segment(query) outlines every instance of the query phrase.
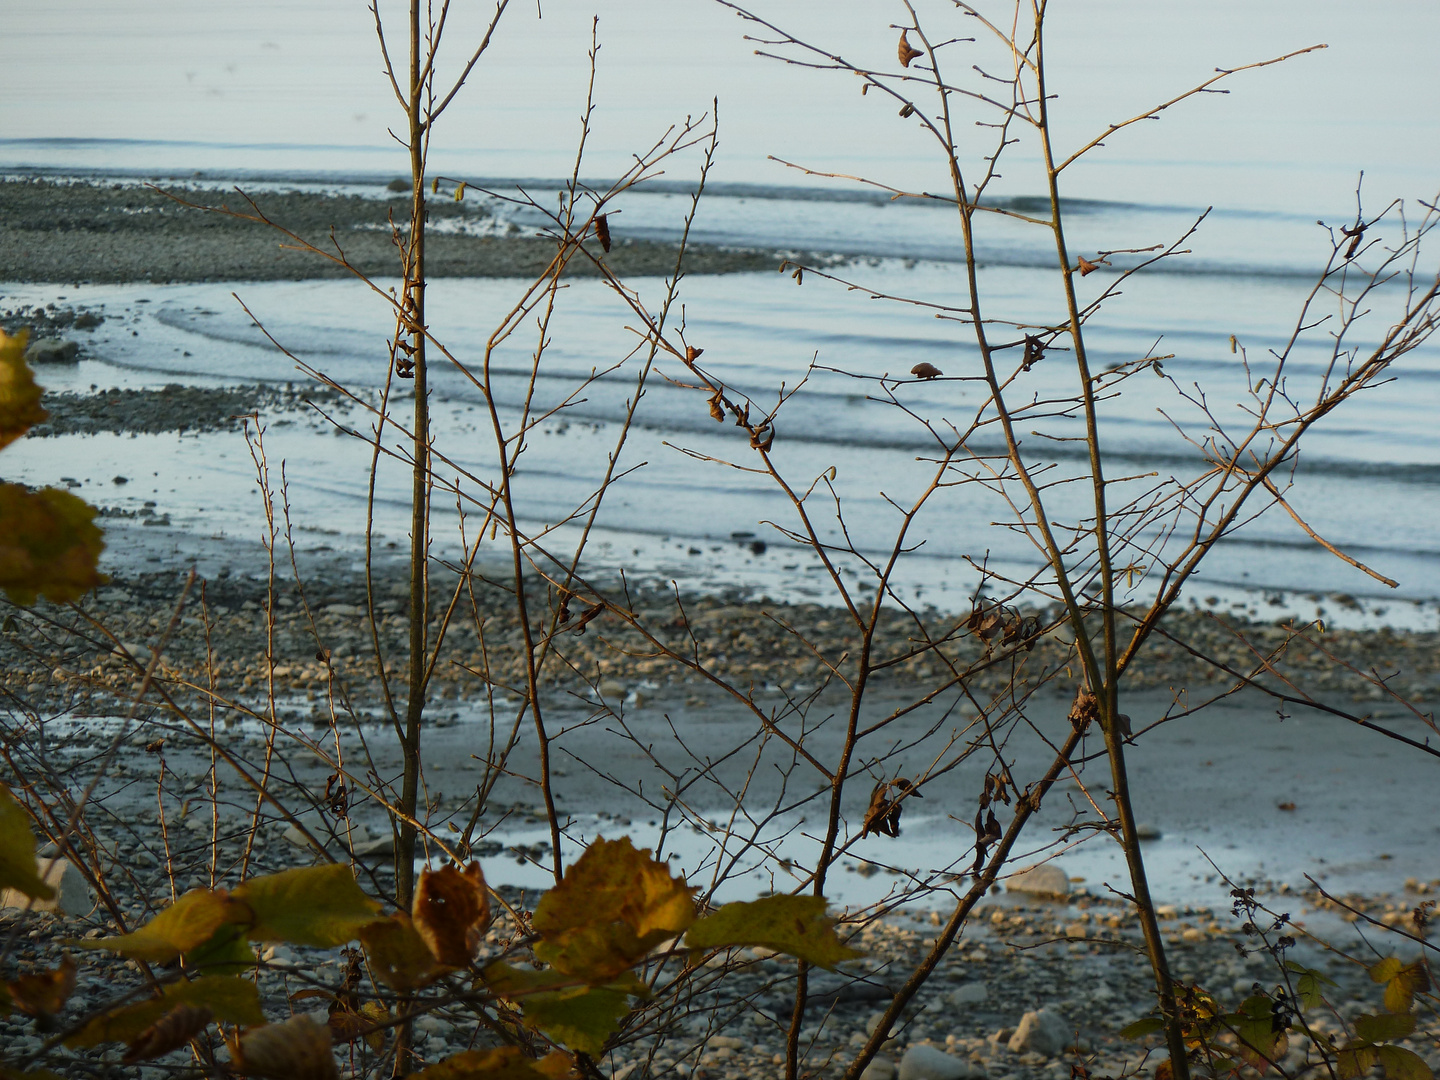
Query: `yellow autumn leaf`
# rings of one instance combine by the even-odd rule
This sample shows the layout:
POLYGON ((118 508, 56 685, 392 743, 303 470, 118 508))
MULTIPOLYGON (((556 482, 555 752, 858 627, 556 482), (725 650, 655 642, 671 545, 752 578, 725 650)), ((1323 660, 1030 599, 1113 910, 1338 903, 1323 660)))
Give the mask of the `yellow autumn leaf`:
POLYGON ((46 488, 33 492, 18 484, 0 484, 0 588, 14 604, 31 605, 40 596, 57 603, 72 601, 107 580, 96 568, 104 543, 102 531, 92 523, 96 510, 69 492, 46 488))
POLYGON ((695 923, 686 935, 685 944, 694 950, 746 945, 766 947, 832 970, 838 963, 863 955, 842 943, 834 931, 834 920, 826 914, 826 902, 823 897, 779 895, 748 902, 731 902, 695 923))
POLYGON ((616 841, 596 840, 566 872, 562 882, 540 899, 531 924, 542 940, 534 947, 535 955, 559 971, 595 984, 605 983, 632 966, 661 942, 681 933, 696 920, 692 890, 681 877, 672 877, 669 866, 653 858, 648 849, 637 850, 626 836, 616 841))
POLYGON ((29 332, 23 331, 12 337, 0 329, 0 449, 24 435, 31 426, 45 420, 48 414, 39 404, 44 389, 35 384, 30 368, 23 359, 29 332))
POLYGON ((37 872, 35 852, 36 842, 30 827, 30 818, 4 785, 0 785, 0 889, 12 888, 32 898, 47 900, 54 898, 54 890, 41 879, 37 872))
POLYGON ((129 958, 155 963, 166 963, 207 943, 227 923, 248 924, 252 917, 249 906, 238 902, 223 890, 197 889, 185 894, 138 930, 122 936, 72 942, 78 948, 111 950, 129 958))

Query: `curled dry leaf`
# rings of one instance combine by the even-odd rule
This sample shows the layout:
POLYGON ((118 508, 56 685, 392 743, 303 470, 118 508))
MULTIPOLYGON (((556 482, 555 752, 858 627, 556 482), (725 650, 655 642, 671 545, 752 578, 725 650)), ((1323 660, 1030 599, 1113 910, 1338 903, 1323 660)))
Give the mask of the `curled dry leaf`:
POLYGON ((685 362, 692 365, 703 353, 705 349, 687 345, 685 352, 685 362))
POLYGON ((923 794, 907 779, 899 778, 892 782, 881 782, 873 788, 869 806, 864 819, 862 838, 873 833, 894 838, 899 836, 903 799, 908 798, 923 798, 923 794), (892 788, 897 792, 894 798, 889 797, 892 788))
POLYGON ((709 411, 712 418, 719 422, 723 422, 725 418, 721 395, 718 390, 709 400, 709 411))
POLYGON ((30 1016, 40 1018, 49 1017, 59 1012, 74 989, 76 980, 76 964, 67 954, 57 969, 50 971, 23 974, 6 984, 13 1007, 30 1016))
POLYGON ((927 362, 922 362, 912 367, 911 374, 922 380, 929 380, 942 376, 943 372, 935 366, 927 362))
POLYGON ((168 1012, 152 1025, 140 1033, 129 1045, 122 1058, 122 1063, 129 1064, 161 1056, 184 1046, 209 1024, 214 1014, 208 1007, 182 1004, 168 1012))
POLYGON ((12 337, 0 329, 0 449, 21 437, 32 426, 45 420, 48 414, 40 405, 42 388, 35 384, 30 368, 24 361, 24 353, 29 333, 24 331, 12 337))
POLYGON ((253 1029, 241 1036, 234 1049, 235 1069, 243 1075, 261 1077, 271 1080, 340 1080, 332 1049, 332 1037, 328 1027, 315 1022, 307 1015, 302 1014, 282 1023, 272 1024, 253 1029))
POLYGON ((437 962, 427 942, 413 926, 410 916, 398 911, 389 918, 372 922, 360 930, 360 937, 375 977, 391 988, 404 991, 414 990, 429 984, 445 970, 437 962))
POLYGON ((908 68, 911 62, 922 55, 921 51, 913 48, 908 40, 908 30, 902 29, 898 44, 898 57, 902 66, 908 68))
POLYGON ((478 863, 472 862, 463 872, 450 865, 436 871, 425 871, 421 873, 412 908, 412 919, 415 930, 440 964, 458 968, 467 967, 490 925, 491 912, 484 878, 478 863))
POLYGON ((612 242, 606 214, 596 215, 594 221, 595 233, 604 251, 608 253, 611 249, 612 242))
POLYGON ((1067 718, 1076 730, 1081 731, 1099 716, 1098 701, 1095 694, 1083 686, 1078 689, 1067 718))
POLYGON ((773 428, 763 427, 751 433, 750 446, 762 452, 768 452, 773 444, 775 433, 773 428))
POLYGON ((1098 268, 1098 264, 1089 261, 1082 256, 1078 257, 1078 264, 1077 268, 1082 277, 1087 276, 1098 268))

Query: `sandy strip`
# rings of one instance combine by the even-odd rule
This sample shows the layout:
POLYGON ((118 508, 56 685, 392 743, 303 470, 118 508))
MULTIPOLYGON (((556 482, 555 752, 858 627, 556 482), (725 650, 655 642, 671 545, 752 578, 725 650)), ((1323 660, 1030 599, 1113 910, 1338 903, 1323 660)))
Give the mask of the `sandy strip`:
MULTIPOLYGON (((0 281, 89 283, 307 279, 346 276, 349 271, 316 255, 281 247, 292 243, 264 226, 188 208, 137 183, 29 181, 0 181, 0 281)), ((268 217, 326 251, 341 250, 353 266, 369 275, 397 276, 398 260, 389 229, 390 215, 406 218, 404 195, 382 199, 297 193, 259 194, 255 200, 268 217)), ((432 277, 530 277, 545 271, 556 245, 543 237, 508 236, 468 235, 435 231, 427 237, 427 270, 432 277)), ((627 238, 616 228, 614 248, 603 259, 621 275, 668 275, 674 272, 678 248, 671 244, 627 238)), ((691 244, 684 265, 689 274, 774 270, 787 253, 691 244)), ((478 199, 459 204, 437 199, 430 212, 437 229, 484 226, 489 215, 478 199)), ((253 212, 234 188, 185 189, 175 192, 189 201, 253 212)), ((599 272, 588 259, 574 259, 569 273, 588 277, 599 272)))

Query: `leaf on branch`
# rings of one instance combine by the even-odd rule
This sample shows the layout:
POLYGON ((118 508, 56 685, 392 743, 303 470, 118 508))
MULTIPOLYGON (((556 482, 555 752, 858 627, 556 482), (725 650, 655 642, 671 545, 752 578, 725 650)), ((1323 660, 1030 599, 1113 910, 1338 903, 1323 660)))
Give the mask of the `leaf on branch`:
POLYGON ((862 828, 862 838, 874 833, 894 838, 899 836, 903 800, 907 797, 923 799, 923 795, 907 778, 898 778, 892 782, 880 782, 873 790, 862 828), (899 793, 894 799, 890 798, 889 793, 892 787, 899 793))
POLYGON ((1091 262, 1079 255, 1077 268, 1082 277, 1088 275, 1098 269, 1099 264, 1091 262))
POLYGON ((1286 969, 1297 976, 1295 983, 1296 995, 1305 1009, 1314 1008, 1323 1003, 1323 986, 1336 986, 1335 982, 1323 973, 1292 961, 1286 961, 1286 969))
POLYGON ((464 872, 448 865, 437 871, 422 871, 412 906, 413 928, 435 958, 442 964, 456 968, 467 967, 491 923, 491 911, 484 878, 479 863, 471 862, 464 872))
POLYGON ((456 186, 454 193, 454 201, 458 203, 463 201, 464 195, 467 185, 466 183, 462 181, 456 186))
POLYGON ((649 997, 649 987, 633 973, 625 973, 614 982, 596 986, 578 984, 581 976, 564 974, 553 970, 536 971, 516 968, 496 961, 485 968, 481 976, 491 992, 518 1005, 527 1025, 576 1050, 596 1055, 600 1054, 608 1037, 619 1029, 620 1022, 630 1011, 629 997, 649 997))
POLYGON ((179 1006, 186 1005, 210 1010, 215 1020, 233 1024, 252 1025, 265 1024, 265 1018, 260 1006, 258 987, 252 982, 238 977, 205 976, 189 982, 174 983, 165 987, 162 996, 95 1017, 77 1034, 67 1039, 66 1044, 73 1048, 83 1048, 106 1042, 136 1043, 142 1034, 179 1006))
POLYGON ((533 916, 532 926, 542 939, 534 948, 535 955, 565 974, 575 975, 594 985, 607 982, 633 965, 663 941, 679 935, 696 920, 692 892, 682 877, 672 877, 669 865, 653 859, 648 849, 636 850, 627 836, 613 842, 598 838, 566 872, 562 882, 542 897, 533 916))
POLYGON ((0 889, 12 888, 33 899, 48 900, 55 898, 55 891, 37 874, 36 859, 36 842, 30 827, 29 816, 4 785, 0 783, 0 889))
POLYGON ((69 996, 74 990, 76 979, 76 964, 67 954, 56 970, 24 974, 6 984, 10 1000, 14 1007, 27 1015, 38 1018, 48 1017, 60 1012, 69 996))
POLYGON ((12 337, 0 329, 0 449, 24 435, 30 427, 45 420, 48 414, 40 405, 43 389, 35 384, 31 370, 23 359, 28 337, 27 330, 12 337))
POLYGON ((907 29, 902 29, 898 45, 898 57, 903 68, 908 68, 911 61, 923 55, 921 51, 913 48, 908 40, 908 33, 907 29))
POLYGON ((1121 1029, 1118 1033, 1123 1039, 1138 1040, 1150 1035, 1164 1030, 1165 1026, 1163 1019, 1152 1016, 1148 1016, 1135 1021, 1121 1029))
POLYGON ((410 917, 403 913, 396 913, 389 918, 373 921, 360 929, 359 934, 375 977, 393 989, 404 991, 415 990, 427 985, 443 973, 425 940, 413 925, 410 917))
POLYGON ((779 895, 748 902, 735 902, 723 905, 718 911, 697 921, 687 932, 685 942, 690 949, 710 949, 731 946, 763 946, 829 969, 863 954, 843 944, 834 931, 834 920, 826 914, 826 902, 823 897, 779 895))
POLYGON ((316 1023, 302 1013, 282 1023, 266 1025, 248 1032, 239 1039, 234 1052, 234 1066, 240 1074, 278 1080, 338 1080, 339 1075, 332 1049, 332 1038, 329 1028, 316 1023))
POLYGON ((184 1046, 208 1026, 214 1015, 209 1007, 181 1004, 172 1009, 138 1035, 129 1045, 121 1060, 124 1065, 161 1056, 184 1046))
POLYGON ((1379 1051, 1375 1046, 1363 1045, 1358 1047, 1342 1049, 1336 1052, 1336 1061, 1340 1080, 1352 1080, 1367 1073, 1371 1067, 1379 1062, 1379 1051))
POLYGON ((31 605, 40 595, 56 603, 70 602, 107 580, 96 568, 104 543, 102 531, 92 522, 97 510, 70 492, 47 487, 33 492, 18 484, 0 484, 0 588, 14 604, 31 605))
POLYGON ((247 904, 253 913, 253 923, 248 932, 249 939, 257 941, 279 941, 322 948, 336 947, 357 938, 361 928, 374 920, 380 905, 363 894, 348 866, 340 863, 314 867, 298 868, 248 880, 230 893, 233 899, 247 904))
POLYGON ((703 353, 705 349, 687 345, 684 358, 687 365, 692 365, 703 353))
POLYGON ((1265 995, 1253 995, 1242 1003, 1233 1023, 1241 1045, 1241 1054, 1247 1062, 1262 1072, 1283 1057, 1288 1049, 1288 1035, 1283 1024, 1277 1021, 1275 1002, 1265 995))
POLYGON ((1379 1062, 1388 1080, 1433 1080, 1433 1072, 1424 1060, 1414 1052, 1398 1046, 1382 1046, 1377 1048, 1379 1062))
POLYGON ((199 890, 189 891, 138 930, 123 936, 71 942, 78 948, 111 950, 128 958, 159 964, 167 963, 209 942, 226 923, 248 924, 252 916, 249 907, 232 899, 226 890, 199 890))
POLYGON ((392 1019, 388 1007, 377 1001, 370 1001, 361 1006, 358 1012, 347 1008, 332 1008, 327 1019, 333 1042, 350 1043, 363 1038, 372 1051, 379 1052, 385 1044, 385 1027, 392 1019))
POLYGON ((555 1051, 538 1060, 528 1058, 520 1047, 507 1046, 489 1050, 466 1050, 410 1076, 407 1080, 562 1080, 573 1069, 573 1060, 570 1055, 555 1051))
POLYGON ((1356 1016, 1353 1023, 1358 1042, 1362 1044, 1375 1044, 1405 1037, 1412 1033, 1416 1025, 1416 1020, 1413 1015, 1385 1014, 1356 1016))
POLYGON ((709 412, 712 418, 719 422, 724 422, 725 418, 725 413, 723 407, 723 397, 718 389, 709 399, 709 412))
POLYGON ((1373 981, 1386 984, 1384 995, 1384 1007, 1391 1013, 1409 1013, 1416 993, 1428 991, 1431 985, 1429 976, 1422 962, 1418 960, 1408 965, 1402 965, 1398 958, 1390 957, 1382 960, 1368 970, 1373 981))
POLYGON ((612 244, 607 215, 602 214, 595 217, 595 232, 604 252, 608 253, 611 249, 612 244))
POLYGON ((922 362, 912 367, 911 374, 922 380, 929 380, 937 378, 943 375, 943 372, 934 365, 927 362, 922 362))

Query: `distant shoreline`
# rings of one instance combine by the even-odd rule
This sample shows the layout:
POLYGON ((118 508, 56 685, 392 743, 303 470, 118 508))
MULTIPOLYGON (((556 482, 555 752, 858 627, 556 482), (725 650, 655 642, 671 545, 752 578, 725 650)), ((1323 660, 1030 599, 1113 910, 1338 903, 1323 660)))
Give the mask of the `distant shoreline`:
MULTIPOLYGON (((33 180, 0 181, 0 281, 43 283, 91 283, 301 280, 349 276, 350 269, 310 252, 293 250, 293 241, 259 224, 184 206, 137 182, 33 180)), ((256 194, 256 202, 267 216, 321 249, 335 251, 332 233, 353 268, 372 276, 395 277, 399 268, 389 226, 391 212, 404 210, 403 199, 285 192, 256 194)), ((437 198, 430 214, 436 230, 427 236, 427 271, 431 277, 533 277, 545 272, 556 245, 546 236, 512 235, 495 223, 479 199, 459 203, 437 198)), ((675 272, 678 244, 630 238, 618 231, 611 253, 593 252, 619 275, 667 276, 675 272)), ((685 273, 700 274, 773 271, 791 252, 690 244, 684 258, 685 273)), ((176 192, 189 201, 253 212, 231 187, 185 188, 176 192)), ((588 258, 573 259, 566 273, 593 277, 600 272, 588 258)))

